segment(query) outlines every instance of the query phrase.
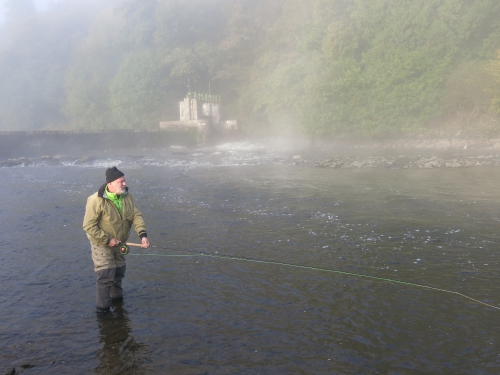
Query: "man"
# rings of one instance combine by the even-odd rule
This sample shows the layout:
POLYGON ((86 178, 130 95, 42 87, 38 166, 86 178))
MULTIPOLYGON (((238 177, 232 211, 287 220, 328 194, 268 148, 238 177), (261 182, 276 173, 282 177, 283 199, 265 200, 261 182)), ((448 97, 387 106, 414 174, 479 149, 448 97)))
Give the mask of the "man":
POLYGON ((101 186, 99 190, 88 198, 83 223, 83 228, 86 233, 91 245, 92 257, 96 274, 96 305, 98 314, 110 314, 111 301, 123 299, 122 281, 126 268, 125 257, 120 251, 118 245, 127 241, 132 224, 141 239, 142 249, 150 246, 147 236, 145 224, 141 213, 136 207, 126 185, 124 174, 114 166, 106 170, 106 183, 101 186))

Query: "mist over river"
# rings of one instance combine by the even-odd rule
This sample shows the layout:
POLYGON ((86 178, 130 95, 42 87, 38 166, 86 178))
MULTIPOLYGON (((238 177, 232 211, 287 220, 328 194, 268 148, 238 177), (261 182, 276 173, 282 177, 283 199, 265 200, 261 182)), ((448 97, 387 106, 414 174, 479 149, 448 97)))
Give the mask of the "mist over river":
MULTIPOLYGON (((294 163, 293 155, 300 154, 303 160, 320 160, 319 151, 268 146, 243 142, 193 149, 147 153, 138 150, 100 156, 85 162, 65 161, 54 166, 43 162, 0 169, 0 217, 3 235, 0 244, 0 372, 12 368, 23 374, 395 374, 500 374, 500 308, 499 275, 500 167, 440 169, 366 168, 350 169, 314 168, 314 162, 294 163), (89 245, 82 227, 86 199, 104 183, 104 170, 114 165, 124 172, 134 200, 144 215, 152 248, 145 250, 131 247, 124 284, 124 302, 113 305, 114 317, 95 316, 95 280, 89 245)), ((478 157, 499 159, 488 151, 478 157)), ((135 231, 129 241, 138 242, 135 231)))

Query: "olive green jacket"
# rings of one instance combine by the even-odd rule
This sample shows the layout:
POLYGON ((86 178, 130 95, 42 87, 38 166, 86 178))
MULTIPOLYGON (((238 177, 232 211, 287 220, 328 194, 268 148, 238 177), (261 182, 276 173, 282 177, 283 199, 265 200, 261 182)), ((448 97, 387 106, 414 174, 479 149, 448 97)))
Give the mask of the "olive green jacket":
POLYGON ((135 205, 132 197, 128 192, 128 187, 123 199, 123 213, 121 213, 112 201, 106 197, 105 189, 106 185, 105 183, 99 190, 99 191, 88 197, 87 201, 85 214, 83 222, 83 229, 87 234, 88 239, 93 243, 99 245, 107 245, 110 239, 114 237, 122 242, 126 242, 129 236, 132 224, 139 237, 147 237, 146 228, 142 214, 135 205))

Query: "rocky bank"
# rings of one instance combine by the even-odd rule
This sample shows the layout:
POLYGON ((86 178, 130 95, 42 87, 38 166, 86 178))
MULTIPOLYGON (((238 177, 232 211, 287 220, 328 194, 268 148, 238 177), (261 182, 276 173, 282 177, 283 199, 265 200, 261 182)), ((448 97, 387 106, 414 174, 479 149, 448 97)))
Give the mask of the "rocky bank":
POLYGON ((500 160, 496 160, 480 158, 466 158, 468 159, 458 158, 446 159, 435 156, 428 157, 418 156, 413 157, 404 155, 397 157, 373 156, 365 158, 342 155, 338 155, 333 157, 321 160, 313 166, 320 168, 340 168, 344 169, 365 168, 382 168, 405 169, 421 169, 444 168, 461 168, 487 166, 500 166, 500 160))
POLYGON ((471 149, 500 149, 500 138, 485 138, 481 137, 475 138, 446 138, 438 139, 419 136, 419 137, 408 139, 400 139, 376 141, 370 140, 363 141, 357 140, 345 141, 352 148, 369 148, 392 149, 411 149, 434 150, 448 150, 471 149))

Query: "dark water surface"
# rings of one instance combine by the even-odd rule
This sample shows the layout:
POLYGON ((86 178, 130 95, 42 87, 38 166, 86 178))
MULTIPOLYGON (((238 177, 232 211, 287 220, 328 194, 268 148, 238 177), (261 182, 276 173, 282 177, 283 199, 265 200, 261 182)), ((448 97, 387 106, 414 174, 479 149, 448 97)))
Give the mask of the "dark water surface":
POLYGON ((75 165, 0 168, 0 217, 3 234, 0 247, 0 372, 11 366, 28 374, 500 374, 500 311, 452 293, 391 282, 397 280, 458 292, 492 305, 500 306, 498 238, 500 169, 489 167, 447 170, 362 169, 356 170, 318 169, 309 164, 296 166, 289 161, 295 150, 271 150, 251 144, 235 144, 174 154, 168 153, 144 157, 122 155, 75 165), (101 319, 95 315, 95 284, 89 244, 81 228, 86 198, 103 183, 105 167, 116 165, 125 172, 130 190, 144 215, 153 249, 131 249, 124 282, 125 301, 114 306, 116 316, 101 319), (199 256, 186 250, 220 256, 228 255, 313 267, 307 268, 244 260, 199 256), (374 276, 389 280, 380 280, 319 270, 317 268, 374 276))

